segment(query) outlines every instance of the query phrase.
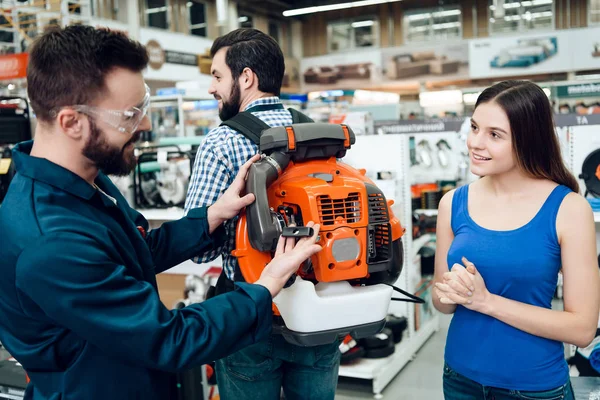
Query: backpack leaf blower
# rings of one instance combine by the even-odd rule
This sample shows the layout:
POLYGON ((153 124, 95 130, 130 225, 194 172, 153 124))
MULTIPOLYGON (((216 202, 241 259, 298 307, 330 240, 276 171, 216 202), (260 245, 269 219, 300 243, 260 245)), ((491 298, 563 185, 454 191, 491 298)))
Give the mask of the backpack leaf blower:
MULTIPOLYGON (((320 224, 318 243, 323 250, 304 262, 273 301, 274 314, 281 317, 274 327, 289 342, 303 347, 331 343, 350 334, 355 338, 371 336, 381 331, 384 327, 393 289, 392 284, 399 278, 403 263, 403 247, 401 239, 405 230, 390 208, 394 201, 386 200, 381 190, 366 176, 364 170, 357 170, 339 161, 355 141, 355 135, 348 126, 322 123, 303 123, 266 129, 260 136, 260 151, 263 157, 251 166, 246 183, 246 192, 255 194, 256 200, 241 215, 236 228, 236 248, 233 252, 245 281, 252 283, 258 280, 264 267, 272 260, 279 237, 304 237, 313 235, 312 229, 304 226, 309 220, 320 224)), ((411 297, 406 292, 393 288, 411 297)))

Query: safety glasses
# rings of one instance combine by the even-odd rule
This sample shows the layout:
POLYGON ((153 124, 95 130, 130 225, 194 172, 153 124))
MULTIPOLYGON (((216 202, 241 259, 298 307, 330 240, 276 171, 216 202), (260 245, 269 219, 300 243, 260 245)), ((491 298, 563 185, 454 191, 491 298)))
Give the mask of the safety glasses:
POLYGON ((147 115, 150 104, 150 88, 145 84, 146 93, 140 107, 133 107, 127 110, 114 110, 85 105, 77 105, 69 106, 69 108, 82 113, 99 119, 121 132, 124 133, 134 134, 145 116, 147 115))

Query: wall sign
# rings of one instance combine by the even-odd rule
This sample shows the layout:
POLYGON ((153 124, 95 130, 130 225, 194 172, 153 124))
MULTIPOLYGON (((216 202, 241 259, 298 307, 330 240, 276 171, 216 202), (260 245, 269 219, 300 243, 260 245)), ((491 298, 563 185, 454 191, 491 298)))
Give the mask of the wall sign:
POLYGON ((581 97, 592 96, 590 97, 600 96, 600 83, 590 83, 588 84, 568 85, 558 86, 556 87, 557 93, 556 91, 557 97, 563 98, 574 97, 581 97))
POLYGON ((146 45, 147 50, 149 58, 149 64, 151 68, 157 70, 161 68, 165 62, 165 53, 161 46, 158 42, 154 40, 150 40, 146 45))
POLYGON ((194 67, 198 66, 198 55, 194 54, 165 50, 165 58, 167 63, 194 66, 194 67))
POLYGON ((406 120, 392 121, 386 122, 384 121, 375 123, 375 128, 376 134, 413 134, 420 133, 460 131, 461 127, 465 122, 465 118, 459 118, 455 119, 445 119, 423 120, 406 120))
POLYGON ((563 127, 585 125, 600 125, 600 114, 579 115, 575 114, 559 114, 554 116, 555 122, 556 127, 563 127))
POLYGON ((28 57, 28 53, 17 53, 19 54, 0 55, 0 80, 8 80, 13 79, 26 78, 27 72, 28 57))
POLYGON ((198 55, 190 53, 181 52, 168 50, 164 50, 158 41, 154 40, 150 40, 146 45, 149 57, 149 64, 152 69, 159 70, 166 63, 198 67, 198 55))

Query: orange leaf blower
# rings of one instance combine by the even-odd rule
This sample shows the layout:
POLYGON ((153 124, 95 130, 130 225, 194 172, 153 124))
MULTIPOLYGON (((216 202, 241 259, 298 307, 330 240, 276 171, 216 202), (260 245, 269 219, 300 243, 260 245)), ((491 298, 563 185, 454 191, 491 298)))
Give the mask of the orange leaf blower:
POLYGON ((349 334, 356 338, 370 336, 383 329, 392 294, 392 285, 400 275, 403 263, 403 248, 401 238, 405 230, 390 208, 393 201, 388 201, 380 190, 364 173, 339 161, 355 141, 354 133, 348 126, 320 123, 306 123, 264 130, 260 138, 261 160, 252 165, 247 180, 247 192, 255 194, 256 200, 240 217, 237 227, 235 255, 244 279, 251 283, 257 281, 265 265, 271 261, 279 237, 301 237, 313 235, 312 228, 304 226, 309 220, 321 224, 318 242, 323 249, 302 264, 274 301, 274 314, 280 317, 274 327, 291 343, 308 346, 330 343, 349 334))

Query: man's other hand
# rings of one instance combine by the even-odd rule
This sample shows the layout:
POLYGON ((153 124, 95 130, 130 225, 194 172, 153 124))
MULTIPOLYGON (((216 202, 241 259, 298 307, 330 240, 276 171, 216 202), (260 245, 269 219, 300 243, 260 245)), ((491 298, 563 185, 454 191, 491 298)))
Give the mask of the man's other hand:
POLYGON ((316 244, 320 228, 320 224, 315 224, 311 221, 306 226, 313 228, 314 232, 313 236, 300 239, 296 244, 295 238, 286 238, 280 237, 274 257, 270 263, 265 267, 260 277, 255 283, 266 287, 274 298, 284 286, 292 274, 295 273, 303 262, 322 249, 320 245, 316 244))

